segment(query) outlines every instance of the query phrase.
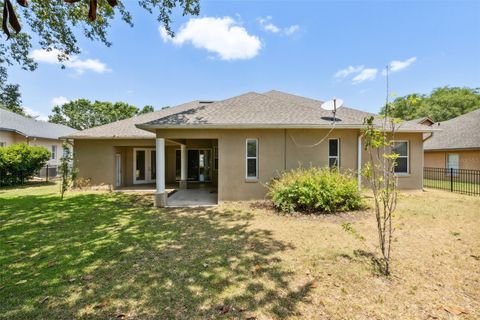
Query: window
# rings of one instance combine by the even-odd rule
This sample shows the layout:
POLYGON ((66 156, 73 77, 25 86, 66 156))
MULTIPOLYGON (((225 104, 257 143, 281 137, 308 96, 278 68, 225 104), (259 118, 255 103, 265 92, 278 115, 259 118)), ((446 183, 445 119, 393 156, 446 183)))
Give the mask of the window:
POLYGON ((250 179, 253 180, 258 179, 258 140, 256 139, 247 139, 246 142, 246 179, 250 179))
POLYGON ((393 144, 393 150, 392 148, 393 153, 394 153, 398 154, 398 158, 396 160, 395 173, 399 173, 408 174, 409 172, 409 146, 408 141, 394 141, 393 144))
POLYGON ((340 140, 338 139, 329 139, 329 146, 328 163, 330 168, 339 168, 340 166, 340 140))
POLYGON ((51 148, 51 160, 55 160, 57 156, 57 147, 56 145, 52 145, 51 148))
POLYGON ((6 142, 0 142, 0 147, 5 147, 6 146, 6 142))
POLYGON ((447 157, 447 168, 450 169, 459 169, 459 154, 448 154, 447 157))

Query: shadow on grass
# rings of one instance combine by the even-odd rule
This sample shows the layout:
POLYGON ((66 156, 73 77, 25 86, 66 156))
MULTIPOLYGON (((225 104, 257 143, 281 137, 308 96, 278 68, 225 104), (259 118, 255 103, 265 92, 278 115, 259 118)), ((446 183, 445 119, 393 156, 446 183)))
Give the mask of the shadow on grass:
POLYGON ((41 187, 52 186, 56 184, 58 182, 52 181, 28 181, 23 184, 19 185, 7 186, 0 186, 0 192, 5 191, 17 189, 25 189, 35 187, 41 187))
POLYGON ((295 314, 297 304, 308 298, 310 283, 295 289, 290 283, 292 273, 284 269, 277 253, 291 249, 289 245, 274 239, 269 231, 250 228, 249 221, 254 217, 248 212, 214 209, 194 209, 155 210, 148 199, 132 195, 111 193, 75 194, 62 203, 57 195, 20 196, 0 199, 0 280, 0 318, 14 319, 83 317, 88 318, 191 318, 246 317, 247 312, 261 311, 280 319, 295 314))

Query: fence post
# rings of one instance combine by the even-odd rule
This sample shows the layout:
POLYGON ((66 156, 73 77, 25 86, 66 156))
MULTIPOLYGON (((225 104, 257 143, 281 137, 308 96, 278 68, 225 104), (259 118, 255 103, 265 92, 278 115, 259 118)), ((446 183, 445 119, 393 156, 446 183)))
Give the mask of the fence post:
POLYGON ((453 191, 453 168, 450 168, 450 187, 452 193, 453 191))
POLYGON ((46 170, 46 182, 48 182, 49 176, 49 166, 47 163, 46 170))

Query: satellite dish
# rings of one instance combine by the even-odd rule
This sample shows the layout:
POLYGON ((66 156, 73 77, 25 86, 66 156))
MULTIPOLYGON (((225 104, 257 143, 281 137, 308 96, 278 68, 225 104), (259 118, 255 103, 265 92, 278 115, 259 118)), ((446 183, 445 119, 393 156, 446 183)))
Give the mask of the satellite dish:
POLYGON ((321 105, 321 108, 325 110, 330 111, 336 112, 337 109, 343 106, 343 100, 341 99, 333 99, 325 102, 321 105))

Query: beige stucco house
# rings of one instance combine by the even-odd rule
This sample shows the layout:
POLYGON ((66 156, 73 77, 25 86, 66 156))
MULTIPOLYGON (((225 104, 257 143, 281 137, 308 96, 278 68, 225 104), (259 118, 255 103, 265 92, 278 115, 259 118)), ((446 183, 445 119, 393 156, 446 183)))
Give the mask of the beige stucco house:
MULTIPOLYGON (((220 101, 194 101, 170 108, 78 132, 67 137, 75 140, 75 157, 80 176, 91 180, 91 184, 106 184, 118 189, 145 184, 155 183, 156 202, 159 207, 168 204, 166 190, 170 188, 181 189, 205 185, 212 187, 218 196, 218 201, 264 199, 266 192, 265 184, 284 170, 310 165, 322 167, 338 165, 342 171, 351 170, 356 172, 367 159, 362 146, 361 132, 364 118, 373 114, 346 107, 339 108, 334 119, 332 113, 321 108, 321 101, 276 91, 263 93, 251 92, 220 101)), ((414 123, 406 123, 401 125, 396 136, 396 148, 400 155, 397 169, 399 187, 405 189, 422 189, 423 145, 423 133, 433 131, 430 127, 414 123)))
POLYGON ((425 144, 425 167, 438 168, 480 170, 480 109, 443 122, 436 123, 431 125, 431 128, 442 129, 433 135, 432 138, 427 140, 425 144))
POLYGON ((51 152, 51 157, 47 164, 54 166, 58 165, 61 157, 62 147, 63 141, 60 137, 75 133, 77 130, 63 125, 51 123, 44 121, 40 121, 14 113, 6 109, 0 108, 0 147, 4 147, 16 143, 26 143, 30 145, 42 146, 51 152))

